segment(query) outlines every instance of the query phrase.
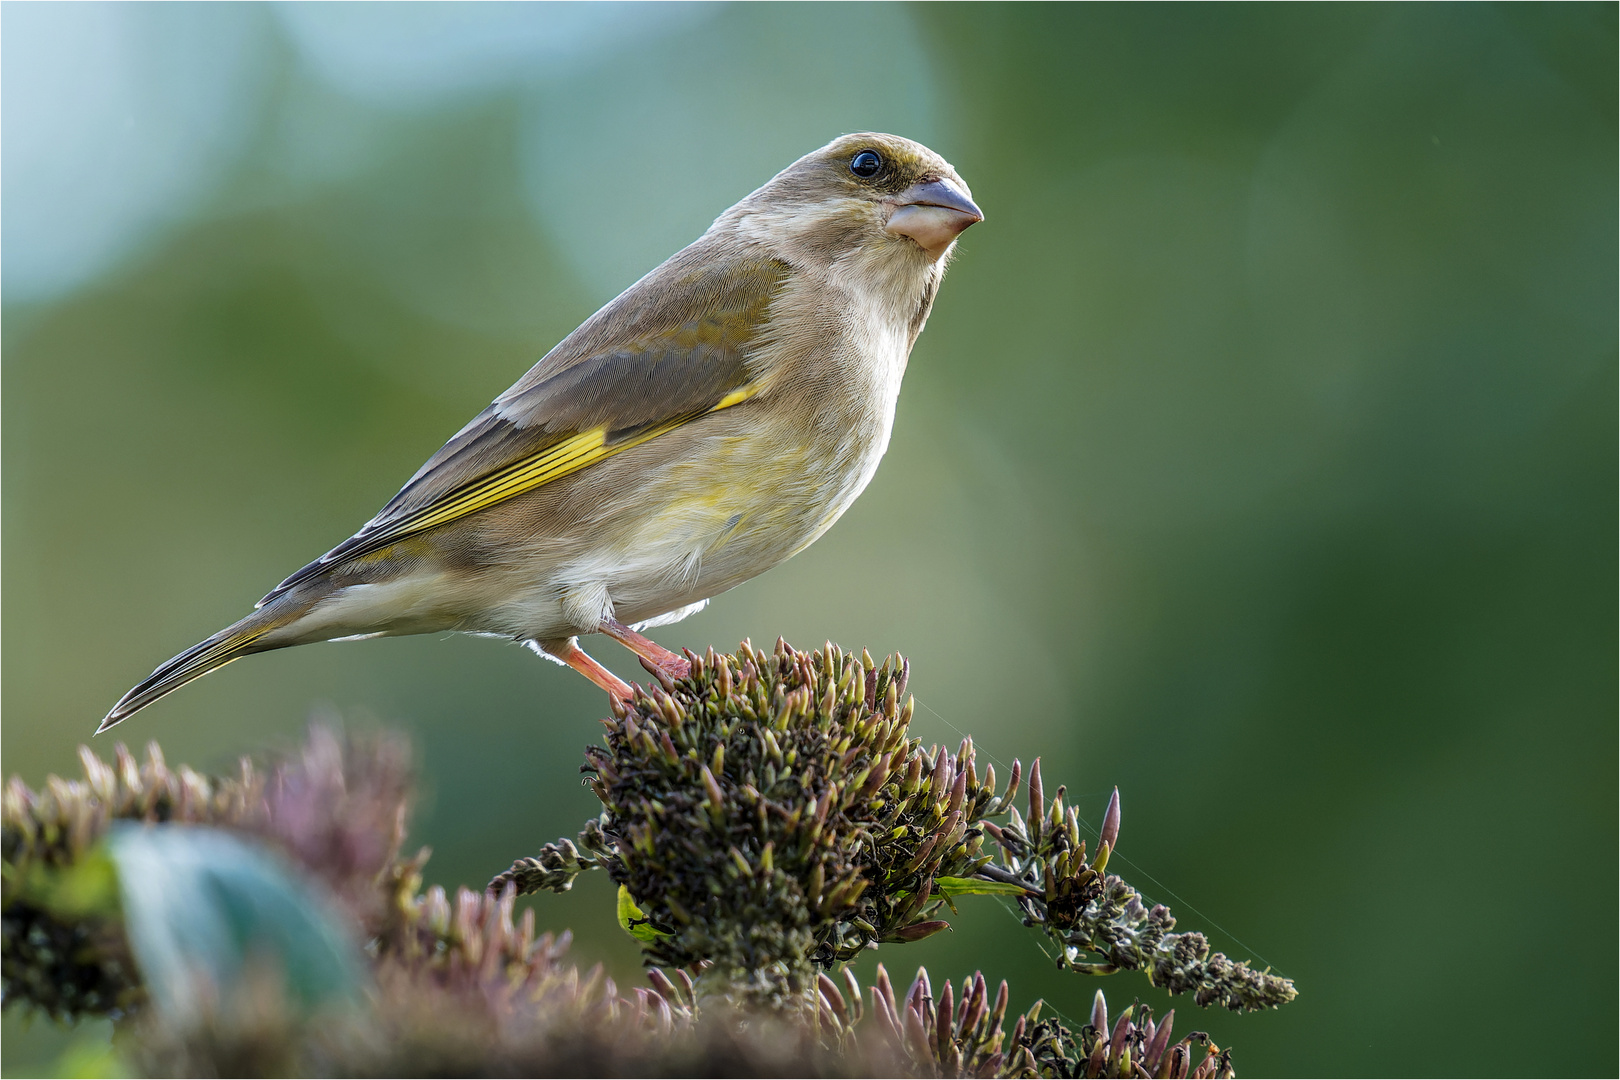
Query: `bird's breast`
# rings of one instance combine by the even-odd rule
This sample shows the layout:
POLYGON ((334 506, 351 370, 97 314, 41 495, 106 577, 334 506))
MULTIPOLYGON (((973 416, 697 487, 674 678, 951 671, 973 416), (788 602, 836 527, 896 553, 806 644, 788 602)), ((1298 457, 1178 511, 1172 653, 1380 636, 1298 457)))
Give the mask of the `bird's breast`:
POLYGON ((856 300, 843 305, 832 320, 824 310, 783 338, 787 354, 778 358, 779 386, 759 401, 760 418, 752 427, 763 436, 748 456, 756 482, 746 485, 754 496, 752 514, 772 522, 779 548, 778 560, 793 555, 824 533, 869 484, 888 445, 910 346, 908 327, 881 306, 856 300))
POLYGON ((577 516, 583 550, 546 574, 547 580, 584 595, 600 588, 622 621, 637 622, 720 593, 765 571, 802 550, 830 528, 872 479, 888 444, 911 339, 907 323, 880 306, 849 299, 830 304, 824 290, 815 305, 789 289, 773 310, 771 331, 750 364, 765 388, 747 402, 719 411, 592 468, 592 508, 577 516))

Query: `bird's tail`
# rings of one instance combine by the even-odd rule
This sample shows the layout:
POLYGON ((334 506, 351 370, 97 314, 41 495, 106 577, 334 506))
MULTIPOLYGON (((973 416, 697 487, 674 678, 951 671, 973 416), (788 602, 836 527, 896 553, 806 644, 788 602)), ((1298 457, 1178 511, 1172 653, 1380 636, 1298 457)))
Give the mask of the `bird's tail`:
POLYGON ((163 664, 148 677, 124 695, 96 728, 98 735, 172 691, 243 656, 300 643, 297 639, 268 640, 272 632, 299 620, 313 605, 313 599, 289 594, 278 598, 163 664))

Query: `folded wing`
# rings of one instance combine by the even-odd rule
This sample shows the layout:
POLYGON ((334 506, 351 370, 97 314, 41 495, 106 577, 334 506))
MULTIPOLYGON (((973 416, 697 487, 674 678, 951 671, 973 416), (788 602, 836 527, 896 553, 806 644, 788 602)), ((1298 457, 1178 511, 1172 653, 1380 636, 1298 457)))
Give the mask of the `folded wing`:
POLYGON ((385 507, 355 535, 287 579, 262 601, 260 606, 341 563, 374 553, 414 534, 450 523, 576 472, 711 413, 746 401, 758 388, 750 382, 747 354, 768 323, 770 303, 786 278, 788 267, 770 259, 717 264, 688 249, 620 296, 572 334, 441 448, 385 507))

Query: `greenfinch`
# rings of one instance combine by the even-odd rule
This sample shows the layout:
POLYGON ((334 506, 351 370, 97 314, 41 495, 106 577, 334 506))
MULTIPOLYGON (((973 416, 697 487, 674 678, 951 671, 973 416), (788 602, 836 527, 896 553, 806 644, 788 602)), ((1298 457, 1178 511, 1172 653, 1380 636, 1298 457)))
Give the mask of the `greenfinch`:
POLYGON ((578 635, 602 632, 632 649, 651 670, 684 677, 688 662, 638 632, 687 617, 721 593, 792 557, 823 534, 866 487, 888 445, 900 385, 912 346, 923 330, 958 235, 984 218, 956 169, 925 146, 891 134, 846 135, 798 160, 719 216, 708 230, 594 314, 444 445, 382 510, 349 539, 283 581, 246 617, 168 661, 118 701, 97 730, 105 730, 178 687, 245 655, 318 641, 456 631, 513 639, 580 672, 617 699, 632 689, 578 647, 578 635))

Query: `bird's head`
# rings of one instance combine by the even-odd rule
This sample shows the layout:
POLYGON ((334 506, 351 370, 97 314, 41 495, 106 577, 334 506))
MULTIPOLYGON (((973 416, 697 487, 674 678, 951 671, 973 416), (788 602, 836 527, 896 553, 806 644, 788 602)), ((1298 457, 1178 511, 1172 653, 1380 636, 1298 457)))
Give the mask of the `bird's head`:
POLYGON ((949 163, 921 143, 881 132, 845 135, 793 163, 721 217, 717 225, 731 224, 749 238, 789 248, 803 261, 828 266, 885 265, 895 270, 941 268, 960 232, 984 219, 966 184, 949 163))

